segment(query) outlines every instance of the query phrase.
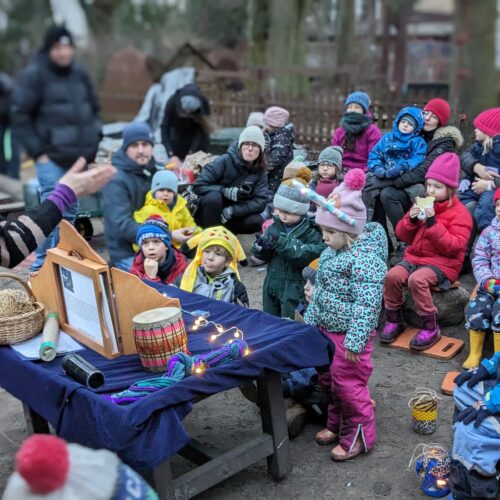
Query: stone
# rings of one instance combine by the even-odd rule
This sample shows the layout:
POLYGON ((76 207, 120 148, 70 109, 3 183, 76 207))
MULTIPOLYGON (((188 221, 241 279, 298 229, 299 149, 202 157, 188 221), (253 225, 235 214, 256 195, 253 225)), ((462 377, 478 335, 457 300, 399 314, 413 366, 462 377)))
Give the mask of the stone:
MULTIPOLYGON (((464 310, 469 300, 469 294, 465 288, 461 287, 457 287, 446 291, 437 292, 433 291, 432 294, 433 301, 437 309, 437 321, 440 326, 458 326, 464 322, 464 310)), ((422 327, 413 299, 406 288, 404 295, 405 304, 403 308, 403 316, 407 325, 418 328, 422 327)))

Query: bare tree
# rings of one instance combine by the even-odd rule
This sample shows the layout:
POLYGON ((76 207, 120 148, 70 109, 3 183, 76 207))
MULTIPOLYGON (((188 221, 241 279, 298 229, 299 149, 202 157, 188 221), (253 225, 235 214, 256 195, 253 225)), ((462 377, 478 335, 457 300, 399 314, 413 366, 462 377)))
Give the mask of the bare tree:
POLYGON ((496 102, 495 41, 497 10, 496 0, 455 0, 454 27, 455 25, 453 62, 451 72, 451 103, 454 110, 461 113, 465 113, 472 118, 482 110, 494 106, 496 102))

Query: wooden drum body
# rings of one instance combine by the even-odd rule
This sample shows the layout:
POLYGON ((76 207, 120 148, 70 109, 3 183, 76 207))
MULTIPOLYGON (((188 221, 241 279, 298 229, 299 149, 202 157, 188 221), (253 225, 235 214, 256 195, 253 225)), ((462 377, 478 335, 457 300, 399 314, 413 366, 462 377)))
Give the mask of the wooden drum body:
POLYGON ((163 372, 167 370, 167 362, 171 356, 182 351, 187 352, 187 336, 181 310, 176 307, 164 307, 146 311, 137 315, 132 319, 136 346, 142 365, 147 371, 156 372, 163 372))

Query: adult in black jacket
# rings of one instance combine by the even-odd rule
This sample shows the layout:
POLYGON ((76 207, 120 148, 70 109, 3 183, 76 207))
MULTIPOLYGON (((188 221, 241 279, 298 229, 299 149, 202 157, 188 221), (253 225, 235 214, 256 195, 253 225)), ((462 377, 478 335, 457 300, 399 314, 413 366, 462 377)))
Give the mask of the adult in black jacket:
POLYGON ((122 270, 129 271, 132 265, 135 254, 132 246, 136 239, 136 234, 140 224, 134 220, 133 213, 144 205, 146 194, 151 188, 151 179, 156 170, 153 155, 153 134, 149 126, 144 122, 135 121, 125 126, 123 133, 123 147, 113 154, 112 163, 119 171, 103 190, 104 235, 110 256, 110 263, 122 270))
MULTIPOLYGON (((40 187, 41 202, 44 201, 67 170, 79 157, 83 157, 89 162, 94 160, 101 134, 101 123, 98 116, 98 104, 86 71, 74 61, 74 48, 71 34, 62 26, 51 26, 46 34, 43 46, 34 61, 20 75, 19 85, 14 90, 11 107, 11 121, 14 134, 32 158, 36 160, 36 172, 40 187)), ((57 243, 57 234, 53 233, 36 252, 37 258, 32 267, 32 271, 38 270, 44 262, 45 251, 57 243)), ((73 221, 79 207, 76 202, 65 211, 64 218, 73 221)))
POLYGON ((194 184, 194 192, 201 197, 200 203, 196 216, 197 223, 204 228, 222 224, 235 234, 249 234, 260 230, 263 219, 260 214, 265 208, 268 197, 268 187, 265 163, 263 154, 265 145, 264 135, 259 127, 251 126, 246 128, 241 132, 238 142, 231 145, 226 154, 220 156, 213 162, 205 166, 200 175, 194 184))
POLYGON ((196 84, 190 83, 176 91, 167 101, 161 126, 162 142, 166 149, 168 155, 183 160, 188 155, 201 150, 207 152, 209 145, 209 132, 208 117, 210 113, 210 106, 208 101, 196 84))

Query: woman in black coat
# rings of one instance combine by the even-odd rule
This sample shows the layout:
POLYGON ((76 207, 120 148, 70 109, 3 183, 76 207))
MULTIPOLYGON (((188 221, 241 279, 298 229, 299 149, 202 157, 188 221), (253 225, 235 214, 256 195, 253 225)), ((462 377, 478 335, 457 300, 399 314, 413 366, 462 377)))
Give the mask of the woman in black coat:
POLYGON ((238 142, 231 145, 226 154, 220 156, 213 162, 205 166, 193 186, 196 194, 201 198, 199 207, 195 217, 198 224, 205 228, 222 224, 235 234, 250 234, 260 230, 263 219, 260 214, 265 208, 268 197, 268 186, 264 156, 265 139, 261 129, 255 126, 246 127, 241 133, 238 142))
POLYGON ((209 124, 210 106, 208 100, 201 92, 196 84, 188 84, 175 92, 167 101, 161 128, 162 141, 169 157, 176 157, 183 161, 187 155, 200 151, 208 152, 209 142, 209 124))

